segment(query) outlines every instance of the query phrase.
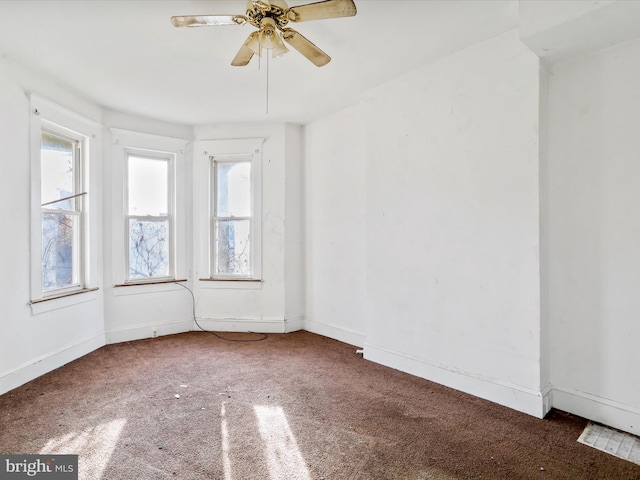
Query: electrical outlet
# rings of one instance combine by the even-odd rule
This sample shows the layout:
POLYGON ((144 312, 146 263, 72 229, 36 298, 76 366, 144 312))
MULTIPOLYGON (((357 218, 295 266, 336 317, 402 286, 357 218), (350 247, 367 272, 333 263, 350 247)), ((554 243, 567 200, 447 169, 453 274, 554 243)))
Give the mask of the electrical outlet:
POLYGON ((152 337, 155 338, 158 336, 158 332, 157 328, 153 328, 152 331, 152 337))

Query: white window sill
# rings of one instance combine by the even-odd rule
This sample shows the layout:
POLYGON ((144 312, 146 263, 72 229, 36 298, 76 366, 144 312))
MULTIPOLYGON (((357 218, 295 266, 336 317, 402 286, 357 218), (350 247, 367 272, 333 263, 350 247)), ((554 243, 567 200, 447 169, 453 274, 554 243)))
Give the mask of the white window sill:
POLYGON ((201 289, 229 289, 252 290, 260 290, 262 287, 263 281, 258 279, 239 279, 235 280, 227 279, 200 278, 199 280, 201 289))
POLYGON ((166 280, 147 282, 134 282, 114 285, 113 292, 113 296, 134 295, 151 293, 155 293, 185 289, 176 283, 185 283, 188 280, 184 279, 175 280, 171 280, 166 280))

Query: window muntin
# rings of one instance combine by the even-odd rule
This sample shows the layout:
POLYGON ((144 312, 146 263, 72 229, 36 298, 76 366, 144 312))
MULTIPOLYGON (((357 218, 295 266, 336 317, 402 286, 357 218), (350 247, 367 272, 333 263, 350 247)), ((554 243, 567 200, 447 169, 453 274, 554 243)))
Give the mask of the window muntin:
POLYGON ((229 279, 241 279, 252 278, 255 270, 254 245, 254 231, 252 181, 252 155, 230 155, 228 156, 214 156, 210 157, 212 164, 213 203, 212 208, 213 216, 211 221, 212 255, 212 278, 229 279))
POLYGON ((131 151, 126 154, 126 234, 126 245, 127 281, 136 282, 151 280, 173 278, 173 246, 172 193, 173 177, 172 173, 173 155, 167 154, 131 151))
POLYGON ((44 295, 53 295, 83 288, 84 277, 83 260, 83 209, 82 160, 81 137, 73 137, 44 126, 41 131, 40 164, 41 234, 41 289, 44 295))

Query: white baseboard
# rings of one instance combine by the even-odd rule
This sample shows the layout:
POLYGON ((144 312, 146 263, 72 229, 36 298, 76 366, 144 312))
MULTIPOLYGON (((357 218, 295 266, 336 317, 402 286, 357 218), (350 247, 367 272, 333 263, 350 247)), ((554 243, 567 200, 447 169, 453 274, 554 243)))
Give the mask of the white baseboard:
POLYGON ((611 400, 568 388, 554 386, 552 391, 553 397, 553 407, 563 411, 577 415, 599 423, 636 435, 640 435, 640 408, 627 405, 611 400))
POLYGON ((65 347, 53 352, 43 355, 28 362, 10 371, 0 373, 0 395, 5 393, 68 363, 81 357, 105 345, 105 337, 103 333, 75 344, 65 347))
POLYGON ((364 358, 371 361, 396 369, 496 403, 533 416, 539 418, 543 418, 550 407, 550 388, 540 390, 517 385, 497 379, 487 377, 446 366, 432 364, 406 354, 369 343, 365 343, 364 350, 364 358))
POLYGON ((155 324, 141 325, 107 331, 105 334, 107 344, 111 344, 137 340, 154 337, 182 333, 193 330, 193 320, 181 320, 177 321, 155 324))
MULTIPOLYGON (((221 332, 246 332, 269 333, 288 333, 302 329, 304 320, 303 317, 290 319, 276 318, 223 318, 219 319, 211 318, 198 318, 197 322, 205 330, 221 332)), ((197 331, 201 329, 192 321, 192 330, 197 331)))
POLYGON ((302 330, 304 329, 304 317, 300 316, 295 318, 285 319, 285 333, 289 333, 302 330))
POLYGON ((347 344, 360 347, 365 344, 366 336, 363 334, 347 329, 327 324, 317 322, 306 319, 304 322, 304 330, 340 341, 347 344))

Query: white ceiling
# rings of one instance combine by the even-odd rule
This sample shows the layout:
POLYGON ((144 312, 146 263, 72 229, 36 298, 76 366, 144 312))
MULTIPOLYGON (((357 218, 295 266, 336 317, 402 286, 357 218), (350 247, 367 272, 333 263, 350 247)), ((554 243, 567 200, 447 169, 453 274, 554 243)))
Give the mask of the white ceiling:
MULTIPOLYGON (((251 25, 177 29, 168 20, 172 15, 245 13, 246 0, 219 1, 215 0, 0 0, 0 54, 106 108, 151 118, 188 125, 244 121, 283 121, 305 123, 360 100, 367 89, 476 42, 494 36, 517 26, 518 10, 517 0, 355 0, 359 12, 354 17, 315 21, 290 25, 331 56, 333 61, 323 67, 316 67, 292 48, 288 54, 267 63, 263 57, 260 68, 256 56, 247 67, 231 67, 230 62, 252 29, 251 25), (267 72, 269 109, 267 114, 267 72)), ((289 6, 311 3, 310 1, 289 1, 289 6)))

